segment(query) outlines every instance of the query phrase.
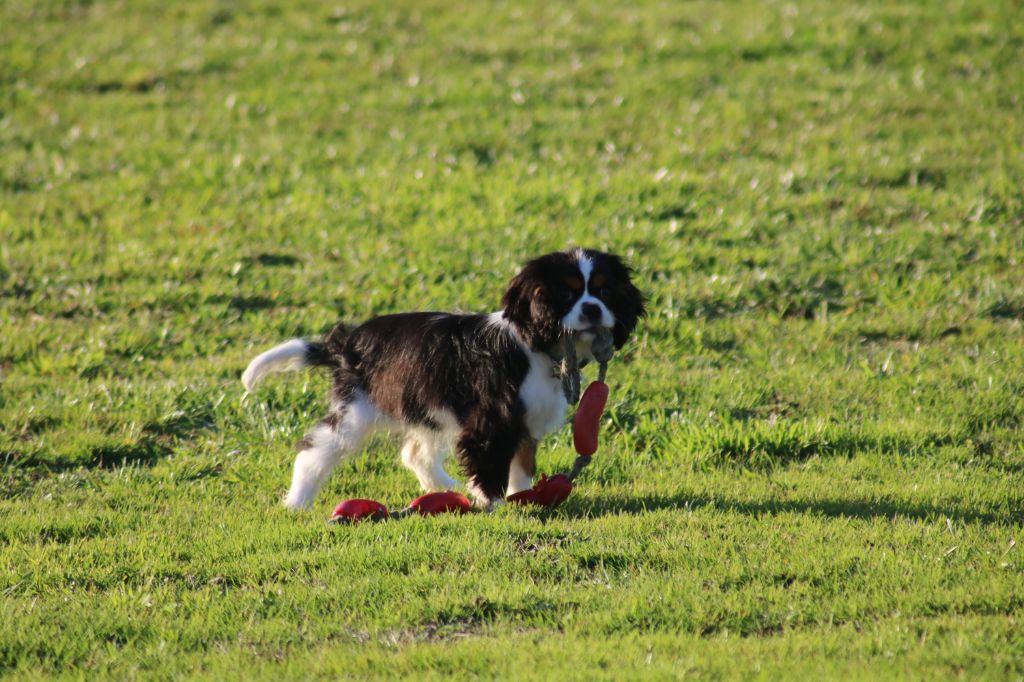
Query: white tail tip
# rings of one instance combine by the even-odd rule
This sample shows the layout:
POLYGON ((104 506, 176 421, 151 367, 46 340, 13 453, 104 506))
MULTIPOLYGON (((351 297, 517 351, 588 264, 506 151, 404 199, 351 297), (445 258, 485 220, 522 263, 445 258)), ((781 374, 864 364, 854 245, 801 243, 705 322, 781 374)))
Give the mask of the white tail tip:
POLYGON ((307 366, 306 357, 308 346, 306 341, 299 339, 293 339, 272 348, 252 360, 242 375, 241 380, 247 391, 251 391, 268 373, 296 370, 307 366))

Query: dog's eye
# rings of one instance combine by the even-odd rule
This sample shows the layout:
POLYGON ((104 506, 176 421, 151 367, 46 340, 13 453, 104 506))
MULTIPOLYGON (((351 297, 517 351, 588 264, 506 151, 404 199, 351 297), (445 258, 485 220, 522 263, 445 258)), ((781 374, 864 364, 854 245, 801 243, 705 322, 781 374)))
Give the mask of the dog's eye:
POLYGON ((570 289, 565 289, 561 291, 563 297, 566 302, 570 302, 574 299, 575 295, 574 291, 570 289))
POLYGON ((598 297, 603 299, 607 299, 610 295, 610 291, 608 287, 601 287, 598 292, 598 297))

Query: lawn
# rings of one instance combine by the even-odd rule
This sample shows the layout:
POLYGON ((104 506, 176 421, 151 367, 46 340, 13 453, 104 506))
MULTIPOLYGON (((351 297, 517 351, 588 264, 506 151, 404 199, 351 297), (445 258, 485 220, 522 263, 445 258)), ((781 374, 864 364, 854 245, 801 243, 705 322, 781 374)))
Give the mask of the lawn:
MULTIPOLYGON (((0 19, 0 676, 269 678, 484 677, 551 679, 705 678, 1024 679, 1024 11, 1019 1, 493 2, 4 0, 0 19), (321 414, 328 380, 318 373, 280 375, 246 396, 238 377, 253 355, 291 336, 317 336, 335 323, 412 309, 493 310, 516 267, 530 257, 574 244, 613 250, 630 259, 650 300, 650 316, 610 366, 611 399, 596 460, 564 507, 335 527, 324 522, 338 500, 365 495, 399 508, 418 493, 413 476, 398 464, 397 444, 381 438, 339 469, 311 512, 281 509, 297 439, 321 414)), ((540 470, 566 470, 574 457, 567 428, 542 444, 540 470)))

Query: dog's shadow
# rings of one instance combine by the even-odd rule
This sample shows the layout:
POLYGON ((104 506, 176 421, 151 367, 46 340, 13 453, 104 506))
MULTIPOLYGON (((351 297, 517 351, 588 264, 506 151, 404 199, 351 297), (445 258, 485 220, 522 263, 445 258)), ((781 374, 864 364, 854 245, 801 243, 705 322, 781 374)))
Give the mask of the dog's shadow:
POLYGON ((602 495, 590 498, 572 498, 560 508, 550 512, 552 517, 581 519, 620 515, 634 515, 665 510, 691 511, 714 509, 756 517, 769 516, 791 513, 822 517, 870 520, 879 518, 936 521, 947 520, 986 525, 1018 525, 1024 522, 1024 513, 1000 513, 921 503, 851 498, 829 498, 809 500, 778 500, 742 501, 723 496, 712 496, 679 492, 669 495, 643 494, 634 496, 618 494, 602 495))

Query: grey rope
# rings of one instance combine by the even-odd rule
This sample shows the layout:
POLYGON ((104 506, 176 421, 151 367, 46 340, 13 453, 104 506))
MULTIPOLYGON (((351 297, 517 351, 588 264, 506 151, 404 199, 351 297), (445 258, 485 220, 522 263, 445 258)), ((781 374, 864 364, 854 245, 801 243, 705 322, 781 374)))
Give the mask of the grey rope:
POLYGON ((576 339, 578 335, 575 331, 566 331, 563 336, 563 355, 558 370, 561 380, 563 392, 569 405, 573 405, 577 403, 580 397, 581 383, 581 377, 576 350, 576 339))
MULTIPOLYGON (((578 338, 579 332, 571 330, 563 333, 562 338, 563 344, 561 360, 556 362, 555 373, 561 380, 563 391, 567 401, 571 405, 577 404, 580 398, 581 386, 581 379, 580 366, 576 351, 576 342, 578 338)), ((591 347, 591 353, 600 364, 598 380, 604 382, 608 364, 614 353, 614 342, 611 331, 603 327, 599 327, 593 331, 595 338, 591 347)))

